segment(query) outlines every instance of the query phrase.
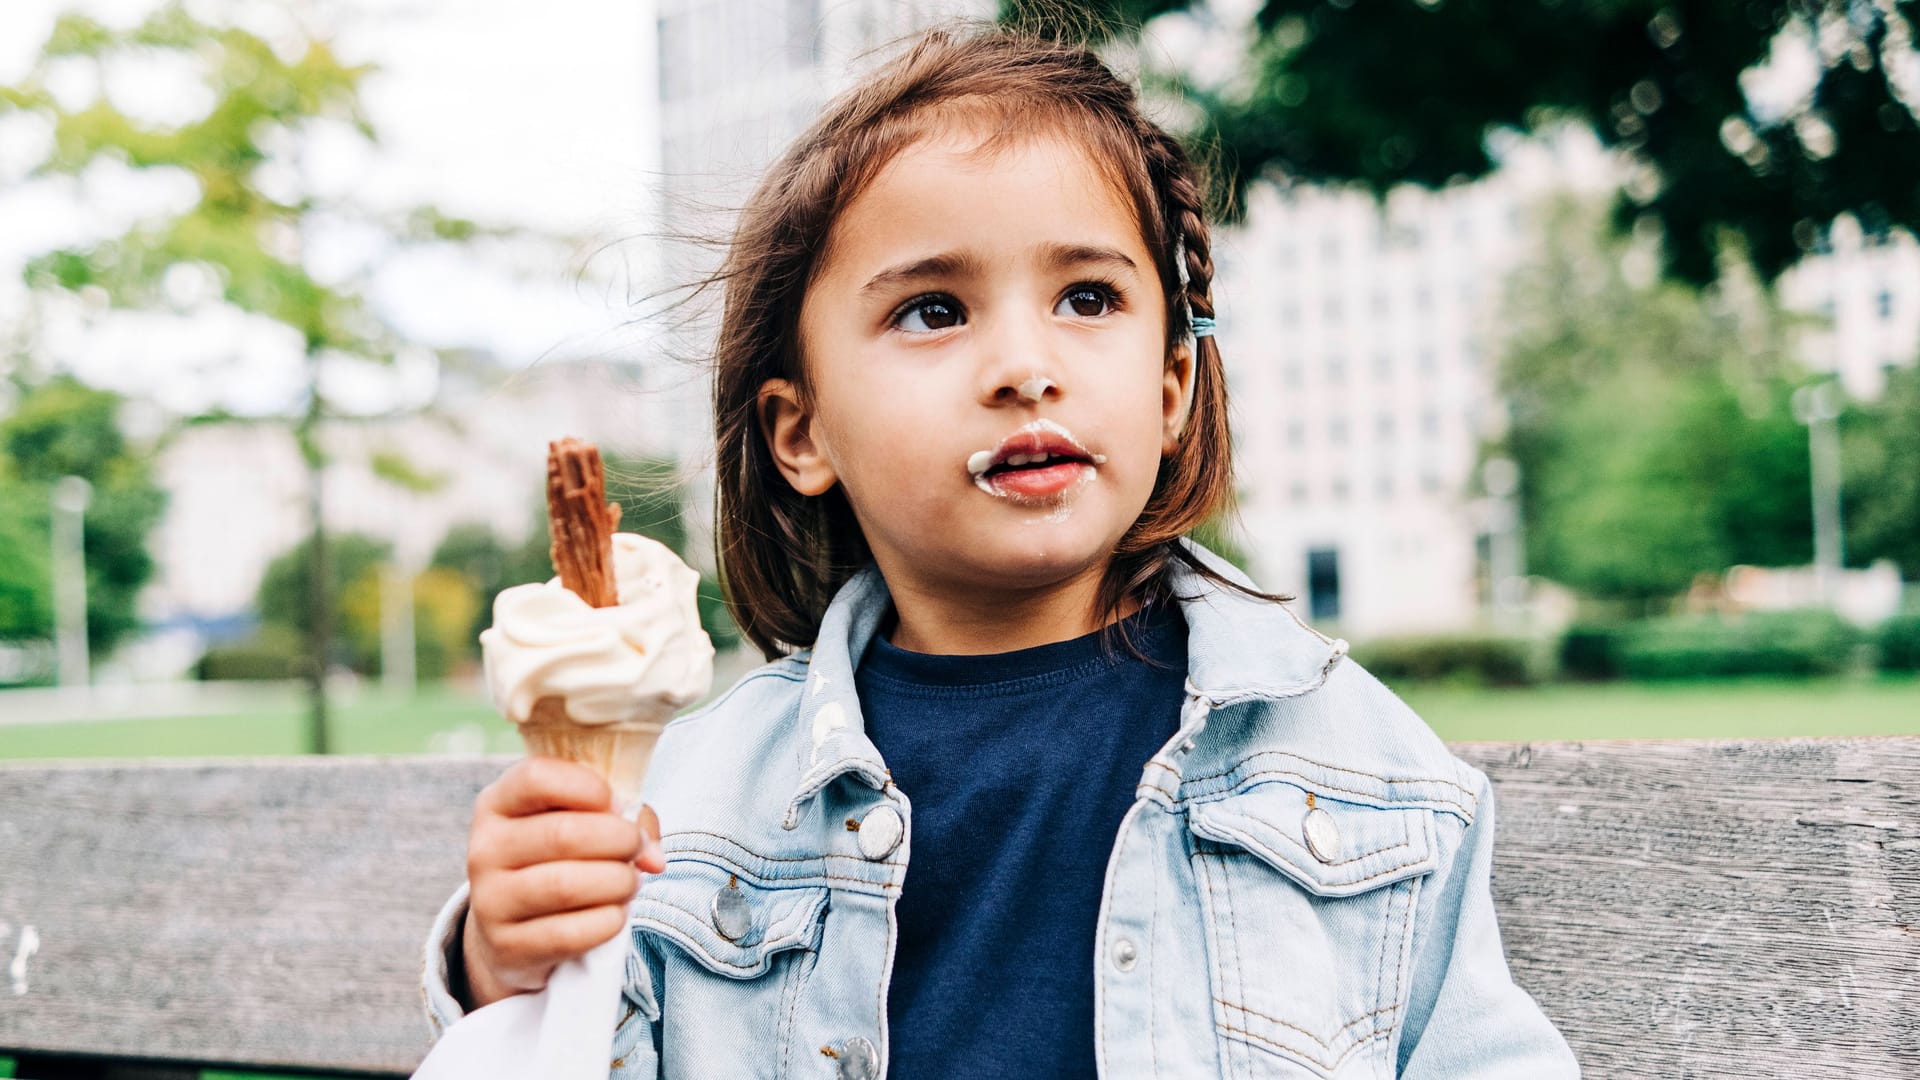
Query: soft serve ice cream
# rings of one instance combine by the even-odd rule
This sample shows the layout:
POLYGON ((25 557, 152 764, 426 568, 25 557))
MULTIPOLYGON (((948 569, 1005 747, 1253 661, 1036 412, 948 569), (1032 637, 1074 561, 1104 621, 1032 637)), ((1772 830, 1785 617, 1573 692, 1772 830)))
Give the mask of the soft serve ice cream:
POLYGON ((595 608, 556 579, 508 588, 495 599, 493 625, 480 636, 489 693, 500 712, 519 726, 544 718, 540 702, 553 700, 573 724, 665 723, 674 713, 705 696, 711 682, 714 648, 701 626, 697 602, 699 575, 663 544, 631 532, 612 535, 612 557, 618 604, 595 608))

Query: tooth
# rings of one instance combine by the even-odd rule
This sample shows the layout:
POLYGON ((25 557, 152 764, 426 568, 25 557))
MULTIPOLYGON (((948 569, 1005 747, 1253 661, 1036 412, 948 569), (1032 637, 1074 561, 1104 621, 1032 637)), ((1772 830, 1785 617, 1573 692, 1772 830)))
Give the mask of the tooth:
POLYGON ((1032 460, 1037 463, 1043 463, 1050 460, 1052 455, 1048 453, 1042 453, 1033 456, 1032 460))
POLYGON ((1031 460, 1028 455, 1017 454, 1009 456, 1004 463, 1011 466, 1022 466, 1028 464, 1031 460))

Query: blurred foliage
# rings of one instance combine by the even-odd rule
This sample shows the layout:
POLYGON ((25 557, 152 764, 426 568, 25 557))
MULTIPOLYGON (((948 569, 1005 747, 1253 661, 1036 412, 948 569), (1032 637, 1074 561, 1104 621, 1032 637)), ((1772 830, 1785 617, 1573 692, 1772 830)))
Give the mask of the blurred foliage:
MULTIPOLYGON (((50 131, 49 150, 26 174, 28 183, 144 185, 149 192, 191 191, 190 202, 175 198, 167 211, 136 220, 116 235, 92 238, 31 258, 23 274, 32 294, 77 293, 88 311, 131 309, 193 315, 224 305, 276 321, 295 331, 306 362, 307 390, 289 414, 272 419, 289 429, 316 483, 326 460, 321 431, 335 415, 320 390, 319 368, 330 358, 388 362, 404 341, 365 298, 373 270, 404 245, 455 243, 519 234, 452 218, 430 207, 377 210, 358 201, 358 190, 335 196, 313 189, 303 169, 309 147, 325 141, 336 154, 346 143, 374 144, 377 136, 360 96, 373 67, 343 61, 303 5, 281 4, 283 29, 272 38, 201 16, 206 7, 171 0, 129 28, 113 27, 77 10, 60 15, 20 81, 0 87, 0 123, 22 115, 50 131), (185 72, 205 93, 205 111, 170 126, 143 119, 146 109, 111 92, 129 70, 185 72), (305 233, 315 223, 353 237, 368 255, 355 266, 335 266, 322 275, 305 265, 305 233), (94 88, 79 96, 56 93, 55 86, 94 88)), ((373 466, 394 482, 422 489, 433 483, 390 455, 373 466)), ((330 638, 332 618, 282 610, 280 621, 330 638)), ((130 530, 142 514, 110 499, 100 510, 103 520, 125 515, 130 530)), ((234 420, 219 410, 183 419, 182 425, 234 420)), ((109 618, 94 631, 108 641, 128 627, 109 618)), ((285 606, 297 585, 276 580, 273 601, 285 606)), ((316 718, 323 713, 322 687, 314 683, 316 718)), ((318 591, 322 602, 338 599, 336 588, 318 591)), ((325 544, 316 519, 312 543, 325 544)), ((327 650, 317 639, 309 654, 327 650)))
POLYGON ((1920 368, 1896 368, 1887 370, 1887 387, 1878 399, 1852 409, 1841 418, 1842 459, 1844 464, 1843 511, 1846 557, 1850 564, 1863 566, 1883 558, 1896 562, 1909 582, 1920 581, 1920 368))
POLYGON ((149 456, 127 442, 117 422, 123 400, 114 393, 85 386, 70 378, 58 377, 30 386, 18 385, 16 406, 0 423, 0 640, 49 640, 54 636, 51 569, 51 501, 54 482, 65 476, 79 476, 91 485, 91 499, 83 518, 89 650, 96 656, 105 655, 140 627, 137 596, 153 574, 154 565, 145 545, 164 511, 166 497, 152 477, 149 456))
POLYGON ((298 677, 303 655, 303 645, 300 633, 288 626, 269 624, 261 627, 257 633, 245 641, 221 644, 209 648, 195 665, 195 677, 204 680, 286 680, 298 677))
MULTIPOLYGON (((271 561, 266 569, 256 595, 255 607, 263 625, 289 627, 304 635, 311 630, 313 613, 308 587, 313 544, 310 536, 271 561)), ((373 575, 391 558, 391 543, 366 534, 350 533, 328 537, 326 552, 329 597, 336 606, 351 584, 373 575)), ((353 657, 339 651, 338 641, 329 663, 350 663, 353 657)))
POLYGON ((1549 241, 1531 265, 1521 267, 1510 279, 1499 387, 1512 409, 1508 433, 1493 449, 1520 465, 1520 497, 1529 570, 1596 598, 1647 603, 1685 591, 1697 575, 1737 564, 1799 565, 1812 558, 1806 431, 1792 417, 1789 399, 1801 372, 1789 352, 1788 321, 1756 283, 1735 273, 1705 290, 1654 276, 1648 242, 1611 233, 1595 207, 1567 201, 1553 204, 1547 213, 1549 241))
POLYGON ((1533 647, 1526 639, 1468 634, 1453 634, 1374 639, 1354 648, 1354 658, 1376 677, 1390 682, 1396 680, 1442 681, 1471 686, 1520 686, 1540 681, 1531 659, 1533 647))
MULTIPOLYGON (((1198 108, 1197 135, 1220 146, 1234 203, 1263 174, 1308 183, 1358 181, 1379 192, 1406 181, 1431 187, 1484 175, 1495 166, 1486 138, 1491 128, 1537 131, 1570 119, 1588 124, 1607 145, 1628 151, 1641 167, 1613 210, 1621 224, 1645 215, 1663 230, 1668 269, 1696 285, 1713 280, 1721 235, 1734 234, 1767 280, 1819 243, 1821 229, 1842 212, 1853 212, 1872 232, 1898 226, 1920 233, 1920 130, 1909 97, 1889 74, 1913 66, 1920 0, 1613 0, 1605 3, 1514 0, 1263 0, 1241 54, 1205 70, 1166 74, 1164 80, 1198 108), (1779 50, 1790 69, 1801 54, 1818 77, 1812 92, 1775 115, 1755 108, 1742 79, 1779 50)), ((1195 0, 1001 0, 1003 18, 1131 38, 1144 21, 1168 12, 1193 10, 1215 22, 1195 0)))
MULTIPOLYGON (((472 629, 480 604, 474 585, 460 571, 434 566, 413 577, 410 588, 414 612, 415 675, 421 679, 441 679, 453 673, 464 662, 470 662, 476 654, 472 629)), ((367 675, 382 673, 382 567, 375 567, 348 584, 340 601, 342 639, 355 669, 367 675)))
POLYGON ((1617 647, 1621 673, 1632 680, 1693 679, 1754 675, 1805 676, 1841 674, 1852 666, 1855 647, 1863 641, 1862 633, 1828 610, 1751 613, 1737 617, 1683 616, 1648 620, 1626 628, 1617 647))
POLYGON ((1920 672, 1920 613, 1907 613, 1888 620, 1877 630, 1876 639, 1881 669, 1890 672, 1920 672))

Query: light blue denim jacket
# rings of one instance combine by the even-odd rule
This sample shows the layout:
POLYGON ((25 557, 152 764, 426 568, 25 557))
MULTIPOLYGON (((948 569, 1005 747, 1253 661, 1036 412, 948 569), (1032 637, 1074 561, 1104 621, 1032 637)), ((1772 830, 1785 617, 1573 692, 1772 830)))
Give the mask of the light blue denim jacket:
MULTIPOLYGON (((1097 1063, 1104 1077, 1548 1080, 1579 1075, 1567 1043, 1508 973, 1489 891, 1494 799, 1485 776, 1452 756, 1416 714, 1287 608, 1224 589, 1181 567, 1175 582, 1189 630, 1188 696, 1177 733, 1147 763, 1112 846, 1095 941, 1059 963, 1093 966, 1097 1063)), ((913 806, 864 732, 853 667, 890 607, 885 583, 870 566, 835 596, 813 648, 757 668, 709 706, 671 722, 658 745, 644 794, 660 818, 668 869, 646 879, 631 908, 632 957, 609 1069, 615 1078, 883 1077, 889 1037, 886 1004, 895 944, 894 908, 912 856, 913 806)), ((446 988, 446 953, 464 920, 464 886, 441 912, 427 947, 425 990, 435 1032, 462 1015, 446 988)))

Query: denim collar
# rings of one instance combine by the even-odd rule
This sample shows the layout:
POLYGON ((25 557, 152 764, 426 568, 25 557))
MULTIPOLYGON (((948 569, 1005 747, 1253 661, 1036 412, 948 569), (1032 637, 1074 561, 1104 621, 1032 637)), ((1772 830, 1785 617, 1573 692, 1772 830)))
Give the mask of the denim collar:
MULTIPOLYGON (((1214 708, 1249 700, 1289 698, 1318 687, 1347 652, 1346 641, 1326 637, 1303 623, 1287 605, 1271 603, 1222 586, 1176 560, 1170 580, 1188 629, 1188 703, 1214 708)), ((796 828, 803 804, 840 775, 851 774, 878 791, 891 781, 880 754, 866 734, 855 689, 854 668, 888 612, 891 594, 876 567, 870 564, 841 587, 825 612, 815 645, 794 657, 807 661, 807 677, 798 712, 799 728, 810 735, 799 784, 788 806, 783 827, 796 828)), ((1229 580, 1252 586, 1241 571, 1201 546, 1183 540, 1205 565, 1229 580)), ((1183 717, 1182 734, 1197 736, 1203 726, 1183 717)))

